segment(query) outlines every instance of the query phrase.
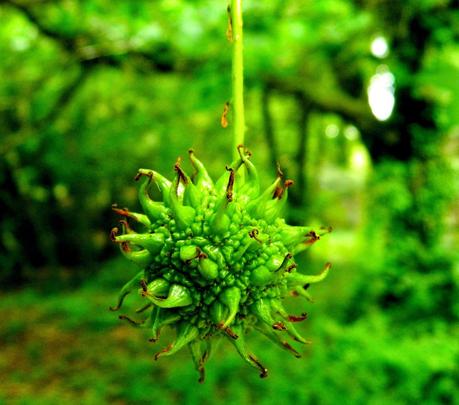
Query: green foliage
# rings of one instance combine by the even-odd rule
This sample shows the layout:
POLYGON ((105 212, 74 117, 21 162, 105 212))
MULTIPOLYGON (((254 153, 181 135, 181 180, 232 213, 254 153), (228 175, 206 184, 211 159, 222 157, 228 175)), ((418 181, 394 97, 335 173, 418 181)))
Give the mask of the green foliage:
MULTIPOLYGON (((459 160, 457 67, 459 14, 455 0, 412 0, 401 2, 329 0, 245 1, 245 36, 247 143, 264 185, 275 175, 275 162, 297 183, 291 189, 286 214, 290 224, 331 225, 337 230, 297 263, 302 270, 331 259, 336 270, 328 283, 316 286, 318 305, 310 307, 310 319, 300 331, 315 341, 302 360, 288 359, 254 335, 248 335, 248 345, 261 354, 273 373, 267 383, 247 373, 233 353, 223 349, 209 366, 206 385, 196 388, 195 377, 180 352, 175 360, 155 363, 145 349, 147 336, 116 322, 105 306, 132 269, 121 262, 108 261, 116 252, 109 242, 107 224, 117 223, 109 208, 113 201, 138 210, 135 186, 127 187, 138 167, 150 165, 160 172, 168 173, 175 158, 191 147, 201 155, 212 178, 220 174, 231 157, 229 129, 220 128, 221 111, 230 97, 230 47, 225 36, 227 20, 225 5, 213 0, 112 2, 107 0, 60 1, 1 0, 0 4, 0 280, 2 292, 0 338, 0 403, 151 403, 215 403, 219 397, 226 403, 401 403, 457 403, 458 324, 459 160), (383 68, 395 77, 395 110, 386 122, 375 121, 368 105, 367 88, 375 73, 383 68), (380 36, 387 40, 389 53, 381 58, 371 55, 371 40, 380 36)), ((289 311, 302 313, 304 309, 288 302, 289 311)), ((162 344, 173 338, 166 332, 162 344)), ((153 199, 161 195, 152 189, 153 199)))
MULTIPOLYGON (((458 339, 450 339, 458 329, 449 330, 440 322, 430 333, 408 336, 403 329, 396 330, 383 314, 374 313, 352 325, 337 322, 329 318, 330 309, 322 309, 327 300, 332 298, 334 289, 324 290, 332 281, 336 290, 336 272, 327 283, 318 287, 323 293, 316 308, 312 308, 306 329, 309 336, 313 336, 313 344, 304 350, 304 360, 286 357, 283 351, 251 333, 247 339, 253 350, 262 353, 267 367, 273 370, 268 380, 261 380, 249 368, 241 367, 237 354, 232 352, 229 341, 219 347, 218 360, 208 363, 206 384, 196 384, 196 376, 186 360, 187 353, 180 353, 164 362, 153 362, 153 346, 149 355, 145 351, 148 335, 117 321, 106 308, 106 303, 115 294, 117 286, 133 268, 127 269, 124 259, 107 263, 99 274, 77 291, 65 291, 44 295, 29 289, 16 293, 3 294, 0 301, 2 356, 0 362, 0 398, 8 403, 41 403, 46 404, 79 402, 85 404, 115 402, 149 403, 153 397, 158 404, 183 403, 230 403, 249 404, 256 400, 262 404, 275 404, 281 399, 288 402, 297 401, 308 404, 359 403, 388 403, 403 404, 408 402, 439 403, 455 403, 459 394, 457 385, 459 352, 458 339), (28 322, 19 320, 26 312, 28 322)), ((343 271, 351 270, 340 259, 336 265, 343 271)), ((167 332, 158 344, 166 344, 171 335, 167 332)), ((128 301, 126 305, 133 311, 138 303, 128 301)))

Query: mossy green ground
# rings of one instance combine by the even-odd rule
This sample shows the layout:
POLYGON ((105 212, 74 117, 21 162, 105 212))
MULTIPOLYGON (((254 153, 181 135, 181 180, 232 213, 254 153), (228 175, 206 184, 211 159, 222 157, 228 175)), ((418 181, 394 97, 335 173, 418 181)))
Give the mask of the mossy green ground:
MULTIPOLYGON (((99 274, 75 290, 63 290, 49 294, 30 289, 4 294, 0 297, 0 404, 216 404, 277 404, 281 403, 312 404, 401 404, 413 401, 417 403, 459 403, 459 344, 457 328, 439 325, 416 335, 399 329, 395 330, 380 311, 352 322, 343 322, 342 310, 347 294, 346 288, 353 277, 357 277, 353 263, 355 257, 349 255, 350 238, 337 232, 333 234, 334 270, 328 282, 314 287, 315 305, 298 299, 291 302, 291 309, 306 309, 310 318, 298 327, 314 344, 302 348, 303 357, 299 359, 290 356, 254 333, 247 338, 251 347, 269 369, 270 377, 261 380, 255 371, 241 362, 237 354, 225 341, 208 363, 205 383, 201 386, 186 349, 176 356, 153 361, 156 346, 166 344, 171 336, 165 334, 155 346, 147 341, 148 334, 118 320, 117 314, 109 311, 107 307, 115 302, 118 287, 128 272, 136 271, 122 259, 107 263, 99 274)), ((318 271, 329 249, 330 243, 324 240, 312 260, 310 272, 318 271)), ((127 310, 136 307, 136 299, 127 299, 127 310)))

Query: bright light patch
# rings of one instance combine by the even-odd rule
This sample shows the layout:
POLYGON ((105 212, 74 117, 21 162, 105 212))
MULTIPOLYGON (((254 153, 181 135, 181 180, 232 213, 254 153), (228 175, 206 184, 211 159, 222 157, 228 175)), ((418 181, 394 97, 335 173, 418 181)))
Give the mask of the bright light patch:
POLYGON ((370 162, 369 156, 367 151, 363 145, 358 145, 358 144, 353 147, 350 157, 350 165, 351 169, 362 174, 368 169, 370 162))
POLYGON ((395 76, 388 70, 387 66, 380 66, 376 74, 372 77, 367 91, 369 104, 373 114, 379 121, 385 121, 391 116, 395 103, 395 99, 394 95, 395 89, 395 76))
POLYGON ((359 133, 358 129, 354 126, 352 125, 348 125, 344 130, 344 135, 347 140, 352 141, 357 140, 359 133))
POLYGON ((384 58, 388 55, 389 51, 389 47, 387 42, 385 38, 381 36, 378 36, 372 41, 371 46, 371 53, 376 57, 380 58, 384 58))
POLYGON ((338 136, 339 132, 339 127, 335 124, 330 124, 326 126, 325 131, 325 135, 329 138, 335 138, 338 136))
POLYGON ((16 36, 11 39, 10 43, 11 49, 18 52, 22 52, 26 50, 30 47, 31 43, 31 38, 30 38, 26 36, 16 36))

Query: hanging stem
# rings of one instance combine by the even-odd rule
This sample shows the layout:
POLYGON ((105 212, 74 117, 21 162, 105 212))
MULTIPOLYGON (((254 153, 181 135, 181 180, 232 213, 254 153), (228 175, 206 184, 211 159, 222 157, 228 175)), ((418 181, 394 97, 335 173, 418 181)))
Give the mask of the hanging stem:
POLYGON ((230 22, 231 26, 233 50, 232 59, 232 70, 233 122, 233 152, 236 159, 238 158, 237 145, 244 144, 245 126, 243 90, 243 29, 242 6, 242 0, 231 0, 230 13, 230 22))

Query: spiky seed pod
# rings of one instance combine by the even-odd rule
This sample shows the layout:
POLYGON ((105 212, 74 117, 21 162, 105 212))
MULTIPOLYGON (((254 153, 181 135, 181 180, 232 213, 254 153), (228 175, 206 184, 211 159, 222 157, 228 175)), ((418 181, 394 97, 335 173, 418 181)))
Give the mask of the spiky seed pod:
POLYGON ((214 184, 201 161, 190 151, 189 156, 195 172, 192 180, 183 170, 179 159, 175 165, 175 178, 172 182, 153 170, 140 169, 135 179, 140 181, 139 200, 144 213, 135 213, 114 206, 114 211, 126 218, 121 221, 121 231, 115 227, 111 233, 111 239, 120 246, 122 254, 142 268, 120 291, 117 305, 112 310, 119 310, 126 296, 133 291, 138 291, 146 304, 136 312, 151 312, 145 319, 139 322, 123 315, 119 317, 151 330, 152 341, 156 341, 165 325, 176 329, 176 340, 155 354, 155 359, 173 354, 188 345, 202 382, 204 378, 204 367, 217 336, 229 339, 244 360, 259 370, 261 378, 267 376, 267 370, 254 355, 249 352, 244 337, 247 329, 255 329, 296 357, 301 357, 298 351, 287 342, 288 337, 299 343, 308 343, 292 325, 307 318, 305 313, 298 316, 288 314, 281 302, 288 294, 312 300, 306 290, 310 284, 318 282, 326 277, 330 264, 318 275, 306 275, 297 271, 293 255, 305 250, 320 238, 320 234, 307 227, 288 226, 279 216, 286 202, 290 179, 284 182, 280 171, 272 185, 261 192, 256 167, 249 161, 250 153, 240 146, 238 158, 214 184), (163 202, 153 201, 148 193, 152 182, 157 185, 162 194, 163 202), (128 218, 135 221, 143 228, 143 232, 134 232, 127 223, 128 218), (237 176, 239 170, 245 170, 244 176, 237 176))

